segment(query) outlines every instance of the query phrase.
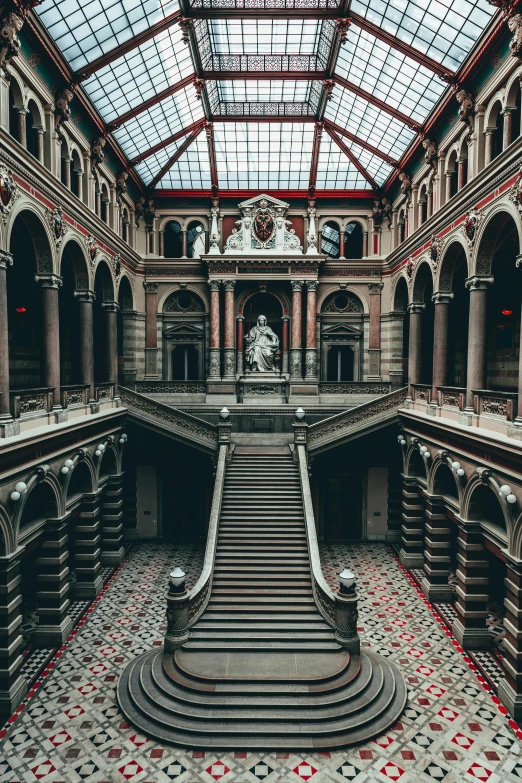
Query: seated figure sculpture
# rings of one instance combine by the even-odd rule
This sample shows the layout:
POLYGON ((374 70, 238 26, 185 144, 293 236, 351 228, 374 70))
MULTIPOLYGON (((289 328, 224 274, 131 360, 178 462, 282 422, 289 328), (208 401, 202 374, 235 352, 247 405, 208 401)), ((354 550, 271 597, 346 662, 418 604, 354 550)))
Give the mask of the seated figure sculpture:
POLYGON ((266 316, 260 315, 257 320, 257 324, 250 330, 249 334, 245 337, 247 345, 247 360, 251 370, 261 372, 274 372, 274 357, 279 345, 279 339, 272 329, 268 326, 266 316))

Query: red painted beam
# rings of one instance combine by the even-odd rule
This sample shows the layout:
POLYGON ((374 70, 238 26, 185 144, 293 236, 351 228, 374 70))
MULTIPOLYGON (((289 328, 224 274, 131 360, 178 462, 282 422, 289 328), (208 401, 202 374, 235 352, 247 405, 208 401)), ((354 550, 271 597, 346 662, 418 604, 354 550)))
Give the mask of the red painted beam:
POLYGON ((150 98, 108 123, 107 128, 109 132, 121 126, 126 122, 170 96, 192 84, 196 78, 195 74, 191 74, 178 82, 166 88, 162 91, 150 97, 150 98))
POLYGON ((347 90, 361 97, 371 104, 382 110, 391 116, 397 119, 416 132, 422 132, 422 126, 411 118, 380 99, 344 78, 335 74, 332 78, 337 84, 343 87, 347 90))
POLYGON ((133 50, 170 27, 177 22, 180 16, 180 11, 178 10, 163 19, 142 32, 135 35, 125 42, 99 57, 76 72, 74 76, 74 81, 78 83, 87 79, 94 73, 124 55, 133 50))
POLYGON ((330 127, 331 130, 355 143, 364 149, 380 158, 395 168, 399 168, 399 162, 367 142, 361 139, 330 120, 324 120, 326 126, 330 127))
POLYGON ((369 33, 379 40, 405 55, 436 74, 445 81, 450 81, 454 76, 454 72, 446 68, 431 58, 407 44, 378 26, 356 13, 352 11, 349 14, 350 20, 358 27, 369 33))
POLYGON ((211 184, 213 188, 219 188, 216 153, 214 138, 214 127, 212 122, 207 122, 205 125, 207 140, 209 154, 209 158, 211 174, 211 184))
POLYGON ((221 71, 215 71, 203 70, 201 77, 205 80, 216 80, 220 81, 241 79, 239 80, 260 80, 258 79, 303 81, 324 80, 326 77, 326 71, 229 71, 225 70, 221 71))
POLYGON ((327 126, 324 126, 328 134, 355 167, 368 182, 374 190, 378 190, 378 186, 375 181, 344 142, 327 126))
POLYGON ((139 163, 145 159, 171 144, 197 128, 201 128, 205 124, 205 119, 203 118, 184 128, 150 148, 134 158, 130 161, 129 165, 133 166, 139 163))
POLYGON ((315 126, 313 146, 309 182, 309 190, 314 191, 316 186, 318 163, 318 159, 322 134, 324 126, 323 122, 317 122, 315 126))
POLYGON ((166 173, 177 161, 184 153, 200 133, 203 127, 201 126, 192 131, 192 132, 160 170, 152 180, 149 186, 153 190, 157 184, 163 177, 166 173))
MULTIPOLYGON (((181 189, 156 189, 151 193, 151 197, 158 198, 209 198, 213 195, 210 189, 201 190, 181 189)), ((373 190, 368 189, 338 190, 320 190, 316 191, 316 199, 327 198, 332 198, 347 199, 354 198, 363 199, 372 198, 374 194, 373 190)), ((270 194, 275 197, 286 199, 296 198, 309 199, 309 190, 278 190, 270 189, 270 194)), ((259 195, 259 189, 232 190, 234 189, 224 190, 220 189, 220 198, 247 198, 255 195, 259 195)))

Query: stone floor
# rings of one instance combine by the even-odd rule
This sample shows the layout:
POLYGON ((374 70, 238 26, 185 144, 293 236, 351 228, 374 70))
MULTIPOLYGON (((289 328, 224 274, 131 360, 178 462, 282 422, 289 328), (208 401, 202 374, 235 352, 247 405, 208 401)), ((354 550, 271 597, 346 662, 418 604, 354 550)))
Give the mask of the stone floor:
POLYGON ((132 658, 144 650, 161 645, 164 629, 164 592, 170 567, 179 563, 187 571, 189 583, 193 584, 202 566, 202 549, 188 545, 177 546, 152 542, 134 546, 123 565, 110 578, 103 593, 78 622, 69 639, 46 666, 17 712, 0 732, 0 782, 18 783, 42 780, 46 783, 87 781, 91 783, 161 783, 174 780, 178 783, 290 783, 302 781, 354 781, 358 783, 443 781, 447 783, 482 781, 497 783, 522 780, 522 733, 504 712, 488 680, 472 658, 460 649, 439 612, 423 598, 414 575, 400 565, 393 551, 382 544, 324 546, 322 552, 325 576, 334 583, 340 568, 348 563, 357 574, 361 599, 359 627, 363 643, 397 663, 408 683, 409 702, 402 718, 389 732, 364 746, 344 751, 304 756, 290 752, 267 754, 244 752, 217 754, 162 746, 133 731, 119 712, 115 699, 115 687, 119 673, 132 658))

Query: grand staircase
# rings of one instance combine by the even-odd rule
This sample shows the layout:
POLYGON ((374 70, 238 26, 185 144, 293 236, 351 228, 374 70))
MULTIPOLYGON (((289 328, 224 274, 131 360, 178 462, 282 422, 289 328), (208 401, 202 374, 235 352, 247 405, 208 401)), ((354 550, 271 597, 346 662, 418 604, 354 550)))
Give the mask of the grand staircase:
POLYGON ((281 748, 324 749, 347 746, 378 735, 396 721, 405 704, 406 692, 402 678, 390 662, 370 652, 351 657, 335 640, 332 627, 323 618, 314 601, 299 472, 287 447, 264 449, 237 447, 225 477, 211 596, 203 614, 191 629, 190 638, 173 655, 155 649, 138 657, 122 674, 118 687, 119 704, 130 722, 144 734, 179 746, 228 749, 254 748, 273 749, 281 748))

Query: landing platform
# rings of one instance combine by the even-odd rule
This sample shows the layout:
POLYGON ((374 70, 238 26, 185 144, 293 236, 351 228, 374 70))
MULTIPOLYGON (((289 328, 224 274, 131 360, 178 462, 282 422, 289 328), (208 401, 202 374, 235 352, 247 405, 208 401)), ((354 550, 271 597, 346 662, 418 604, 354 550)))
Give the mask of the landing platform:
POLYGON ((321 653, 303 653, 273 650, 260 655, 258 651, 246 652, 199 652, 180 649, 174 655, 178 667, 186 673, 195 677, 212 680, 245 681, 314 681, 327 679, 338 676, 347 666, 351 656, 345 651, 321 653))

